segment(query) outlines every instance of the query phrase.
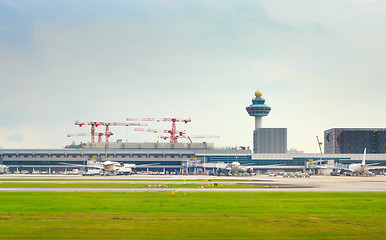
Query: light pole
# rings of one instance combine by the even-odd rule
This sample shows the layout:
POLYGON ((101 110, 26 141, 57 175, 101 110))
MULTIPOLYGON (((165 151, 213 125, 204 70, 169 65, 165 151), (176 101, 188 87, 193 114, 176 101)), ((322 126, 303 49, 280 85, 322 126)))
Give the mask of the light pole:
MULTIPOLYGON (((203 142, 204 146, 204 166, 205 166, 206 162, 206 152, 207 142, 203 142)), ((206 175, 206 168, 204 167, 204 172, 206 175)))

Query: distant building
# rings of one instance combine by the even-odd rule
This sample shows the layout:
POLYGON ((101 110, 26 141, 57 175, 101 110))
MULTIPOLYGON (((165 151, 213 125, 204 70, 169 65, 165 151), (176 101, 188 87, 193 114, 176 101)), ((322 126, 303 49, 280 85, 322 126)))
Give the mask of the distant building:
POLYGON ((287 129, 285 128, 258 128, 253 131, 254 147, 254 153, 286 153, 287 151, 287 129))
POLYGON ((324 132, 324 149, 325 153, 339 154, 354 153, 363 153, 365 147, 367 149, 367 153, 374 154, 382 154, 386 153, 386 128, 332 128, 324 132))
POLYGON ((287 153, 287 128, 262 128, 262 118, 268 115, 271 109, 271 107, 265 104, 265 99, 262 98, 262 93, 259 89, 255 93, 255 97, 252 101, 252 104, 246 108, 249 115, 255 117, 255 129, 253 132, 253 153, 287 153))
POLYGON ((286 152, 289 154, 303 154, 304 152, 305 151, 297 150, 296 148, 292 148, 286 152))

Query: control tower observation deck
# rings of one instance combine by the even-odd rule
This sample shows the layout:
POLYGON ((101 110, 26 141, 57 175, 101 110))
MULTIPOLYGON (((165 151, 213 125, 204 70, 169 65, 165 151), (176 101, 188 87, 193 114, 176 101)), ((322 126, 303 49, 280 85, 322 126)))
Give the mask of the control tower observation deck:
POLYGON ((271 107, 270 107, 265 104, 265 101, 262 97, 261 99, 262 93, 259 89, 255 93, 256 98, 254 99, 252 99, 252 104, 246 108, 247 111, 250 116, 254 116, 255 118, 255 129, 261 128, 262 126, 262 117, 264 117, 268 115, 271 109, 271 107))
POLYGON ((265 100, 261 97, 262 93, 259 89, 255 93, 255 97, 252 101, 252 104, 246 108, 249 115, 255 117, 255 129, 253 132, 253 153, 287 153, 287 128, 262 128, 262 118, 268 115, 271 111, 271 107, 265 104, 265 100))

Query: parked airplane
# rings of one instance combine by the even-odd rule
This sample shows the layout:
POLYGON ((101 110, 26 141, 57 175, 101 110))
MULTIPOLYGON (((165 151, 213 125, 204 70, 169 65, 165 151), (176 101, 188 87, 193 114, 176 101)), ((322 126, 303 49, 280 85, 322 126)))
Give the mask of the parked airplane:
POLYGON ((9 168, 8 167, 4 165, 0 165, 0 174, 4 174, 9 172, 9 168))
POLYGON ((348 167, 348 171, 351 171, 353 173, 361 173, 365 170, 366 166, 365 157, 366 159, 366 147, 364 150, 363 159, 361 163, 362 164, 350 164, 348 167))
POLYGON ((123 175, 127 175, 134 174, 136 170, 132 170, 138 167, 149 167, 154 166, 159 164, 161 163, 145 164, 140 165, 132 164, 122 164, 118 162, 112 161, 106 160, 108 161, 96 162, 89 165, 87 166, 90 168, 95 168, 100 169, 102 170, 102 174, 110 174, 123 175))
POLYGON ((253 172, 253 168, 252 168, 248 166, 244 166, 242 165, 238 162, 232 162, 230 166, 230 168, 231 172, 236 173, 242 172, 243 173, 249 173, 249 174, 253 172))
POLYGON ((141 165, 131 164, 122 164, 118 162, 107 160, 106 161, 90 162, 89 161, 87 165, 71 164, 64 164, 67 165, 83 167, 87 167, 89 170, 85 174, 85 175, 104 175, 109 174, 124 175, 128 175, 136 173, 133 169, 137 167, 153 166, 158 164, 159 163, 153 164, 145 164, 141 165), (99 170, 99 173, 95 170, 99 170))
POLYGON ((334 173, 337 175, 343 174, 348 175, 364 175, 369 176, 374 175, 368 170, 377 169, 383 169, 386 167, 368 167, 371 165, 366 164, 366 149, 365 147, 363 155, 363 159, 361 163, 357 164, 349 164, 347 168, 339 169, 334 173))
POLYGON ((220 175, 247 175, 245 174, 251 175, 253 171, 253 168, 248 166, 244 166, 242 165, 238 162, 233 162, 231 163, 224 166, 226 167, 222 168, 218 168, 217 170, 217 174, 220 175))
MULTIPOLYGON (((262 167, 260 166, 255 166, 247 164, 245 165, 241 165, 240 162, 234 161, 236 162, 234 162, 227 164, 222 164, 218 166, 216 166, 217 170, 216 171, 217 175, 245 175, 253 175, 254 169, 258 169, 262 167)), ((266 165, 266 167, 278 167, 284 165, 282 164, 276 164, 272 165, 266 165)))

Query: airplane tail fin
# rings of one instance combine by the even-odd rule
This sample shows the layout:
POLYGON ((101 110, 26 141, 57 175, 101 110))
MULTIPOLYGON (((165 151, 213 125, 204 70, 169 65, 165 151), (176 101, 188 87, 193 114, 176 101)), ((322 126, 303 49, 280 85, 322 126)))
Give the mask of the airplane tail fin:
POLYGON ((366 157, 366 149, 365 147, 364 151, 362 163, 361 165, 364 166, 366 165, 366 161, 365 163, 366 157))

